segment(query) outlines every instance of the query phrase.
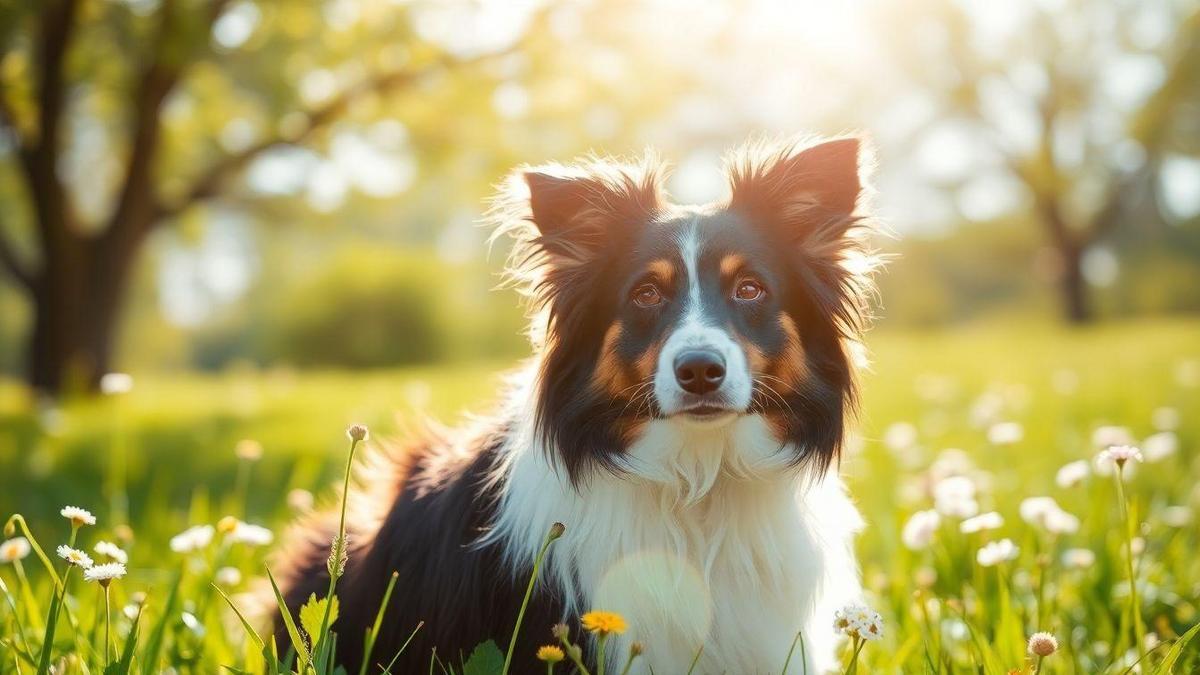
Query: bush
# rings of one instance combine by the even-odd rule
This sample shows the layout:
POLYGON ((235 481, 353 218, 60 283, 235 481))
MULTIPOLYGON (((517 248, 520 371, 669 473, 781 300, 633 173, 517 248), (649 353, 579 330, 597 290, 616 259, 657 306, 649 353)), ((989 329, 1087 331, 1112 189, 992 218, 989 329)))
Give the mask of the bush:
POLYGON ((444 356, 445 340, 439 329, 438 304, 447 294, 445 269, 428 256, 397 252, 349 249, 336 255, 328 266, 287 294, 292 299, 280 307, 270 330, 273 355, 298 366, 332 366, 358 368, 434 361, 444 356))

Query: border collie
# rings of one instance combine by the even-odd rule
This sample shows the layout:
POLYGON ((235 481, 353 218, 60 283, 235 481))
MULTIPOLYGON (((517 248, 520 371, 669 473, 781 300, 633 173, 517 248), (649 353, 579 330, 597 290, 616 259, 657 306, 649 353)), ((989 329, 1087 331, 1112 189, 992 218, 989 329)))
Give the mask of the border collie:
MULTIPOLYGON (((371 659, 388 663, 420 620, 426 622, 393 668, 394 673, 426 672, 432 651, 453 664, 487 638, 508 643, 536 553, 553 521, 565 523, 566 534, 552 545, 521 632, 514 661, 519 672, 534 672, 536 646, 552 642, 550 625, 566 620, 579 635, 578 616, 592 608, 619 612, 628 621, 628 632, 609 641, 610 664, 622 661, 632 639, 645 644, 636 672, 683 673, 703 643, 697 672, 746 674, 778 671, 797 631, 803 631, 810 673, 834 663, 833 610, 861 594, 852 540, 862 523, 835 470, 856 393, 852 351, 868 317, 874 257, 865 240, 873 227, 862 206, 864 161, 857 138, 752 145, 734 154, 727 166, 730 199, 701 207, 672 204, 662 191, 663 169, 650 158, 634 165, 593 157, 574 164, 521 168, 502 185, 491 214, 497 233, 515 239, 508 274, 530 295, 535 355, 516 377, 498 415, 459 432, 433 432, 406 447, 380 451, 363 463, 350 498, 350 558, 339 587, 338 657, 351 672, 357 671, 364 639, 393 571, 399 576, 371 659)), ((336 519, 320 513, 296 525, 277 565, 290 611, 327 588, 326 562, 336 519)))

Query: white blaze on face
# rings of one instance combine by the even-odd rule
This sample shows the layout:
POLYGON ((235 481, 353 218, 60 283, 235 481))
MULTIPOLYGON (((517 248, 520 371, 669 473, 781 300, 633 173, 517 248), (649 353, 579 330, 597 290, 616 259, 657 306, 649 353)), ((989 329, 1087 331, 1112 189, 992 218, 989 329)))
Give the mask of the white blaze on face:
MULTIPOLYGON (((686 406, 689 395, 676 380, 674 363, 679 355, 690 350, 711 350, 721 355, 725 362, 726 375, 719 388, 712 396, 717 397, 733 410, 740 412, 747 410, 751 400, 753 385, 746 356, 742 348, 711 314, 711 308, 707 313, 700 282, 699 259, 701 254, 698 228, 694 221, 681 235, 679 243, 681 256, 684 263, 687 291, 681 299, 684 305, 679 324, 673 329, 660 352, 654 379, 655 393, 660 409, 668 416, 678 413, 686 406)), ((722 298, 709 298, 710 303, 721 302, 722 298)))

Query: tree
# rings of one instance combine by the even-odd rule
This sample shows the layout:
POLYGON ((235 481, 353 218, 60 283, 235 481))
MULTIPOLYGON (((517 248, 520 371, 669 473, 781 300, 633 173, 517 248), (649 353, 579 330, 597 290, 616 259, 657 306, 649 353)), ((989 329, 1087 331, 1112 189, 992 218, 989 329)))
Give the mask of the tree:
POLYGON ((401 10, 392 10, 363 36, 343 39, 331 49, 319 41, 323 21, 316 3, 279 2, 264 10, 241 1, 243 11, 271 12, 276 29, 253 64, 228 63, 235 56, 213 48, 213 27, 230 8, 229 0, 162 0, 156 3, 94 3, 83 0, 47 0, 1 11, 0 59, 28 67, 5 68, 0 83, 0 131, 9 138, 9 153, 0 142, 0 163, 11 162, 21 177, 30 228, 11 222, 22 217, 22 208, 0 211, 0 266, 31 299, 34 317, 28 341, 28 380, 36 389, 55 394, 74 384, 92 388, 110 367, 118 322, 134 268, 148 237, 157 229, 172 226, 190 208, 225 194, 240 171, 271 149, 310 142, 363 99, 408 90, 441 72, 465 69, 496 54, 455 55, 416 38, 401 10), (208 137, 188 138, 190 150, 172 159, 165 112, 172 96, 188 86, 190 73, 214 64, 231 99, 217 104, 232 107, 247 100, 268 123, 266 132, 231 152, 210 138, 227 118, 207 126, 208 137), (102 190, 104 185, 71 186, 62 171, 74 134, 67 128, 89 101, 102 96, 103 106, 122 110, 111 139, 121 166, 102 214, 88 216, 78 206, 79 189, 102 190), (346 62, 365 51, 365 40, 408 48, 402 58, 385 54, 381 47, 354 64, 366 64, 370 72, 315 105, 307 105, 277 60, 299 51, 326 50, 331 61, 346 62), (28 72, 24 82, 10 73, 28 72), (162 168, 174 160, 170 173, 162 168))
POLYGON ((1094 315, 1083 268, 1086 254, 1121 225, 1159 220, 1154 188, 1161 159, 1184 135, 1189 101, 1200 95, 1200 8, 1170 1, 1111 3, 1068 2, 1053 11, 1035 3, 1001 3, 1013 22, 1007 30, 997 29, 998 17, 973 15, 963 4, 947 0, 933 0, 920 6, 904 4, 903 30, 886 32, 905 73, 935 103, 937 121, 965 123, 997 158, 996 167, 1024 187, 1031 207, 1028 216, 1039 226, 1055 255, 1054 268, 1064 318, 1071 323, 1088 322, 1094 315), (1121 77, 1113 69, 1131 65, 1151 70, 1124 75, 1125 83, 1146 84, 1149 89, 1118 100, 1110 85, 1121 77), (1134 35, 1152 11, 1160 25, 1175 26, 1174 34, 1156 38, 1134 35), (1157 63, 1162 72, 1157 81, 1149 63, 1157 63))

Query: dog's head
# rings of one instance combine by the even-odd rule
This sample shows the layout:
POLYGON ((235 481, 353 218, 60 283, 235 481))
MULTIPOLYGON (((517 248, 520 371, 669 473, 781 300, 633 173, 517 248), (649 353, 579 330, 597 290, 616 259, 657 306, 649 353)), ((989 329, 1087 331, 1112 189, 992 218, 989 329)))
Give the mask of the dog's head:
POLYGON ((621 471, 623 455, 653 419, 714 430, 746 416, 761 416, 791 465, 809 463, 823 472, 839 454, 846 419, 854 405, 855 389, 850 350, 866 319, 872 260, 862 238, 869 223, 859 209, 862 184, 859 140, 846 138, 812 144, 756 145, 735 154, 728 167, 732 195, 728 202, 697 207, 674 205, 662 194, 660 168, 649 159, 636 166, 593 158, 571 166, 557 165, 520 169, 503 188, 495 212, 500 229, 517 237, 509 271, 524 282, 534 301, 536 328, 542 330, 536 426, 576 483, 592 468, 621 471))

